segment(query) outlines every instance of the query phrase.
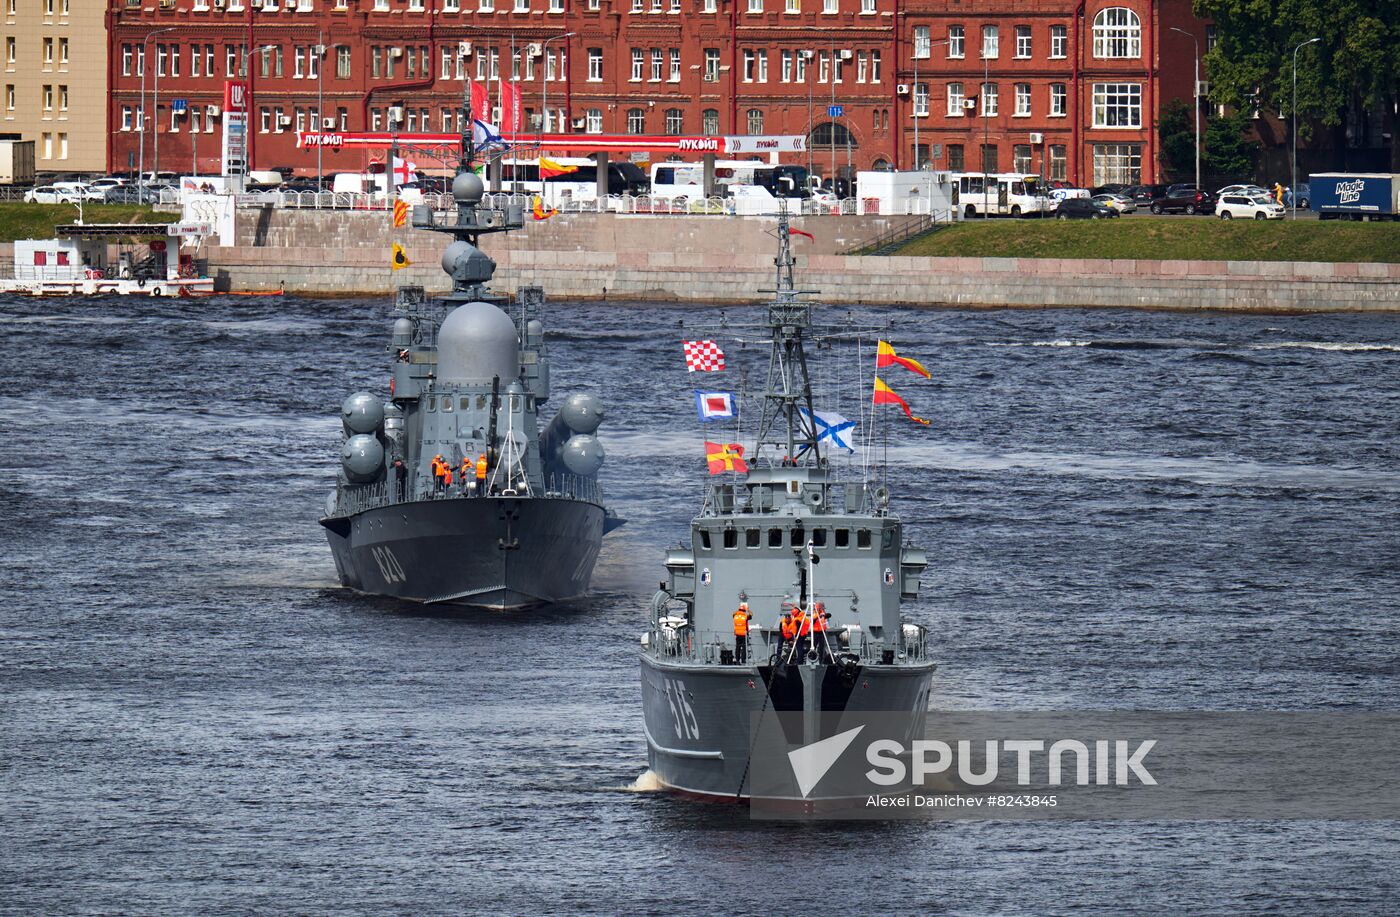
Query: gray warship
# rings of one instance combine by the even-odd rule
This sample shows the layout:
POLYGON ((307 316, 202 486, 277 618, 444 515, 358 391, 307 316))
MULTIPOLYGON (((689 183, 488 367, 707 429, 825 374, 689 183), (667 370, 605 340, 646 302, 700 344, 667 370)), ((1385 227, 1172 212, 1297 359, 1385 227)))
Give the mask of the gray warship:
POLYGON ((909 736, 920 735, 935 666, 928 656, 926 628, 903 619, 901 601, 916 598, 926 560, 924 551, 903 543, 903 524, 889 509, 889 491, 871 480, 842 480, 828 460, 817 432, 804 340, 811 328, 811 306, 794 287, 787 214, 778 217, 777 285, 763 327, 772 339, 760 424, 745 474, 711 481, 690 527, 690 540, 665 557, 667 577, 651 603, 649 630, 641 637, 640 668, 649 769, 664 789, 712 800, 812 804, 822 793, 800 791, 795 780, 753 786, 750 756, 755 752, 750 724, 780 713, 789 742, 805 745, 831 735, 845 713, 893 713, 909 736), (780 611, 787 604, 830 614, 826 631, 807 642, 780 640, 780 611), (746 659, 738 652, 732 619, 741 602, 750 610, 746 659))
POLYGON ((490 209, 483 205, 483 182, 465 166, 473 160, 471 137, 463 134, 461 167, 451 186, 456 209, 441 223, 427 206, 413 208, 413 228, 451 235, 440 262, 453 281, 452 292, 435 301, 418 286, 399 289, 389 344, 391 378, 387 400, 368 392, 353 393, 342 404, 343 438, 337 484, 321 517, 342 585, 359 591, 426 603, 447 603, 506 610, 564 601, 586 593, 605 532, 621 523, 605 509, 597 475, 606 455, 596 435, 604 410, 596 396, 580 392, 566 397, 550 423, 541 429, 540 412, 553 396, 541 314, 545 296, 539 287, 522 287, 511 302, 486 289, 496 265, 476 244, 481 236, 522 228, 524 208, 490 209), (451 484, 433 471, 440 462, 451 468, 451 484), (477 482, 479 462, 486 477, 477 482))

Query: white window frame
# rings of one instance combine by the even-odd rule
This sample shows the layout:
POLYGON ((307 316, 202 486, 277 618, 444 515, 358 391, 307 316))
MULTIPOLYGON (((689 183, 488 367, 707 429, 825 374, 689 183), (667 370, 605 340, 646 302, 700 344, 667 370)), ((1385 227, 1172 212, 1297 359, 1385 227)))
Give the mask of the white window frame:
POLYGON ((629 82, 638 82, 642 81, 645 63, 644 49, 634 47, 631 50, 631 72, 629 82))
POLYGON ((929 115, 929 84, 921 81, 913 83, 912 92, 913 103, 912 111, 913 117, 925 117, 929 115))
POLYGON ((981 115, 987 117, 997 117, 999 110, 999 87, 997 83, 989 81, 981 84, 980 94, 981 115))
POLYGON ((1067 55, 1067 27, 1063 25, 1051 25, 1050 30, 1050 59, 1065 59, 1067 55))
POLYGON ((1030 59, 1033 54, 1033 38, 1031 25, 1017 25, 1015 29, 1016 45, 1014 59, 1030 59))
POLYGON ((681 52, 679 48, 669 48, 669 71, 668 82, 678 83, 681 78, 681 52))
POLYGON ((1013 117, 1030 117, 1032 113, 1032 89, 1030 83, 1015 83, 1014 88, 1014 102, 1013 117))
POLYGON ((1093 58, 1098 59, 1136 59, 1141 57, 1141 20, 1134 11, 1125 7, 1108 7, 1096 13, 1093 24, 1093 58))
POLYGON ((603 114, 601 109, 592 108, 586 110, 585 117, 585 132, 592 134, 602 134, 603 114))
POLYGON ((950 25, 948 30, 947 43, 947 59, 965 59, 965 27, 961 25, 950 25))
POLYGON ((603 76, 603 52, 601 48, 589 48, 587 52, 588 61, 587 82, 602 82, 603 76))
POLYGON ((1119 130, 1137 130, 1142 128, 1142 85, 1138 83, 1093 83, 1092 88, 1092 126, 1096 129, 1119 130))
POLYGON ((982 25, 981 34, 981 48, 980 55, 982 59, 999 59, 999 25, 994 24, 982 25))
POLYGON ((964 84, 960 82, 949 82, 946 87, 946 116, 952 118, 962 118, 965 113, 965 95, 964 84))
POLYGON ((1049 87, 1049 117, 1067 117, 1067 83, 1051 83, 1049 87))
POLYGON ((928 59, 931 55, 931 26, 915 26, 913 30, 913 58, 918 59, 928 59))

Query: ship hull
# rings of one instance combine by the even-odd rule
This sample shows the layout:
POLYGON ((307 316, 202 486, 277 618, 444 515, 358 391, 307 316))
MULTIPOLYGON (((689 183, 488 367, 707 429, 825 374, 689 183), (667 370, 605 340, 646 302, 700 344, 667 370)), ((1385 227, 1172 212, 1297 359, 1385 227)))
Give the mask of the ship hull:
POLYGON ((556 603, 581 596, 587 591, 604 532, 605 513, 601 505, 574 499, 498 497, 425 500, 387 505, 350 516, 322 519, 342 586, 360 591, 423 603, 440 603, 506 610, 556 603))
POLYGON ((934 667, 933 663, 845 667, 825 664, 792 666, 726 666, 677 664, 643 654, 640 665, 649 768, 664 787, 679 794, 716 801, 791 803, 803 809, 841 798, 824 799, 819 789, 802 795, 795 783, 753 790, 750 756, 755 718, 781 713, 787 740, 794 745, 808 744, 839 730, 842 714, 908 714, 909 735, 921 735, 934 667))

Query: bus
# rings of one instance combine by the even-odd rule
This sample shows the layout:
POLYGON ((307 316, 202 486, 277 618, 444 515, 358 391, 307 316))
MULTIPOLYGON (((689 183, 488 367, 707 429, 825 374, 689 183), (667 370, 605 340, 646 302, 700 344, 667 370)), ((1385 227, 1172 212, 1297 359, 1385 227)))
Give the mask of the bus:
MULTIPOLYGON (((577 167, 574 171, 539 180, 539 159, 505 160, 501 161, 501 190, 505 192, 540 194, 547 203, 557 203, 568 200, 579 201, 597 201, 598 166, 593 159, 569 157, 545 157, 560 165, 577 167)), ((625 160, 608 162, 608 195, 645 194, 649 184, 646 174, 634 163, 625 160)))
POLYGON ((953 185, 953 202, 955 209, 961 209, 965 217, 996 215, 1019 217, 1047 214, 1054 209, 1054 203, 1049 199, 1048 189, 1037 176, 1018 173, 993 173, 985 177, 983 173, 964 173, 950 173, 953 185))
MULTIPOLYGON (((806 198, 810 196, 808 173, 805 167, 799 165, 779 164, 760 161, 716 160, 714 166, 715 196, 733 196, 738 188, 743 188, 742 196, 755 196, 769 200, 806 198)), ((651 197, 668 200, 704 198, 704 164, 700 162, 661 162, 651 166, 651 197)))

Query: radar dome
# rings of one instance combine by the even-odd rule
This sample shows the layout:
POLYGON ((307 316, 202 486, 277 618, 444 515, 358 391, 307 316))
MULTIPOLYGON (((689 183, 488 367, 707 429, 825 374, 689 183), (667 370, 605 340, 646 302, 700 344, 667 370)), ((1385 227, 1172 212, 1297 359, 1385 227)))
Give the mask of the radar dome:
POLYGON ((560 413, 569 429, 575 433, 590 434, 597 430, 604 417, 604 409, 601 401, 597 396, 587 393, 577 393, 568 397, 560 408, 560 413))
POLYGON ((573 436, 567 441, 562 450, 562 457, 564 464, 570 472, 582 476, 595 475, 604 463, 605 451, 597 439, 590 435, 585 434, 573 436))
POLYGON ((358 434, 347 439, 341 450, 341 460, 347 479, 353 483, 368 483, 377 479, 383 467, 383 449, 375 437, 368 434, 358 434))
POLYGON ((411 345, 413 334, 413 324, 411 320, 405 317, 400 317, 394 322, 392 332, 393 342, 396 346, 407 347, 411 345))
POLYGON ((504 387, 519 376, 519 355, 514 322, 505 312, 490 303, 472 302, 458 307, 448 314, 438 331, 438 383, 449 385, 490 385, 494 376, 499 376, 504 387))
POLYGON ((346 431, 357 434, 372 433, 378 429, 383 419, 383 406, 380 400, 368 392, 358 392, 346 398, 342 405, 342 418, 346 431))
POLYGON ((454 200, 460 203, 477 203, 482 199, 484 192, 484 183, 479 176, 471 172, 462 172, 455 176, 452 183, 451 189, 454 200))

